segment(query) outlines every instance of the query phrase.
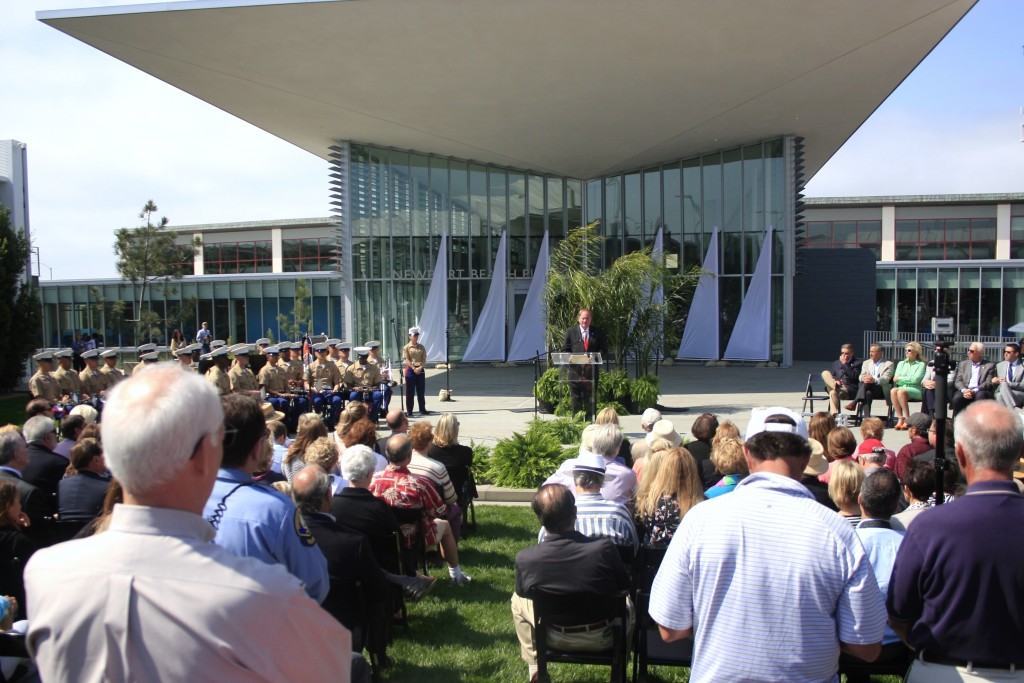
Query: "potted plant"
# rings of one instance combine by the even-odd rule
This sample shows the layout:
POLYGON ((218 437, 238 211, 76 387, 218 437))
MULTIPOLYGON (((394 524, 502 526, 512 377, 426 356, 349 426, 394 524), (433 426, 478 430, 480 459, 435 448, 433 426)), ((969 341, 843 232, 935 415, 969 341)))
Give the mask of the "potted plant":
POLYGON ((553 413, 555 408, 568 393, 565 385, 561 380, 559 368, 553 367, 545 371, 540 377, 534 387, 534 394, 538 400, 542 412, 553 413))

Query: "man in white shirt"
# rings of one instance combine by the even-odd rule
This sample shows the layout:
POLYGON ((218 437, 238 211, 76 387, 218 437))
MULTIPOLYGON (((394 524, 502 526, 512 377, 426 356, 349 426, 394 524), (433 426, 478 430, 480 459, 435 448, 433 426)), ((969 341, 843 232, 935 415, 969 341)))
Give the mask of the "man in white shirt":
POLYGON ((350 633, 306 595, 302 583, 282 566, 234 555, 212 542, 214 529, 200 516, 217 476, 225 430, 221 406, 215 389, 201 377, 170 365, 148 368, 112 389, 104 411, 104 452, 110 469, 124 488, 124 503, 115 506, 108 530, 90 538, 63 543, 36 553, 24 571, 31 621, 26 641, 43 680, 51 683, 66 681, 219 681, 348 680, 352 664, 350 633), (275 628, 266 627, 269 614, 275 628))

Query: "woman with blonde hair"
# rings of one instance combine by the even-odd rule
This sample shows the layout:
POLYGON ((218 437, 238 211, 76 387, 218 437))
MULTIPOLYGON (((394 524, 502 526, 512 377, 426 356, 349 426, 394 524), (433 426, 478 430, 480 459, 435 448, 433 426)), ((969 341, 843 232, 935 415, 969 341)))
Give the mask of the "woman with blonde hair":
POLYGON ((865 474, 862 468, 856 463, 850 460, 839 460, 834 463, 834 467, 828 486, 829 496, 839 509, 839 514, 847 520, 853 527, 857 527, 862 518, 858 500, 862 484, 865 478, 865 474))
POLYGON ((671 441, 660 437, 656 437, 650 440, 647 455, 634 462, 632 468, 637 477, 638 483, 642 482, 645 472, 648 472, 655 463, 655 455, 669 450, 674 447, 671 441))
POLYGON ((740 432, 737 426, 731 420, 724 420, 719 424, 711 441, 711 445, 712 449, 724 439, 733 438, 741 438, 740 432))
POLYGON ((643 539, 646 546, 664 547, 671 539, 683 516, 694 506, 704 500, 696 461, 684 447, 675 447, 651 457, 657 457, 659 461, 648 473, 645 483, 636 498, 636 516, 644 528, 643 539))
POLYGON ((893 429, 900 430, 909 430, 906 420, 910 415, 909 401, 922 401, 922 384, 928 365, 921 359, 922 349, 918 342, 908 342, 905 346, 905 352, 906 358, 897 364, 892 382, 891 397, 891 403, 898 421, 893 429))
POLYGON ((282 458, 281 469, 290 482, 296 473, 305 467, 304 454, 307 447, 314 441, 328 435, 328 431, 319 414, 315 413, 304 413, 299 417, 296 437, 282 458))
POLYGON ((466 489, 474 455, 472 448, 460 444, 458 440, 460 423, 455 415, 449 412, 444 412, 440 417, 434 430, 433 443, 429 449, 427 456, 431 459, 441 463, 447 470, 461 507, 465 507, 470 499, 475 496, 477 492, 466 489))
POLYGON ((368 411, 367 404, 360 401, 349 401, 339 415, 335 431, 339 441, 344 441, 345 436, 355 423, 363 419, 368 419, 368 411))
POLYGON ((304 459, 306 465, 318 465, 328 474, 332 482, 332 491, 335 495, 348 486, 349 482, 339 474, 338 466, 339 460, 339 453, 335 443, 327 437, 322 437, 312 442, 306 449, 304 459))
POLYGON ((712 450, 710 458, 716 470, 721 476, 717 482, 703 493, 709 499, 732 492, 741 480, 749 474, 749 470, 744 452, 743 443, 739 438, 724 438, 712 450))

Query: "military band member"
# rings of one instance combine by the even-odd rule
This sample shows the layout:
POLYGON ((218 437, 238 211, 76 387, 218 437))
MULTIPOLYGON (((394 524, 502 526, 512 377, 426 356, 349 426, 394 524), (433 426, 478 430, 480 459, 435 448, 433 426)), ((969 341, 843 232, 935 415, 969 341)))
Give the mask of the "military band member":
POLYGON ((112 348, 101 351, 99 355, 103 360, 104 365, 99 369, 106 381, 106 386, 105 390, 109 391, 114 385, 125 378, 124 372, 117 368, 118 355, 118 349, 112 348))
POLYGON ((218 394, 222 396, 231 393, 231 384, 227 372, 229 367, 228 348, 222 345, 208 354, 204 357, 212 361, 213 365, 208 370, 205 375, 206 379, 217 389, 218 394))
POLYGON ((335 364, 337 365, 343 376, 351 363, 350 358, 351 343, 346 341, 341 341, 334 345, 337 351, 337 358, 334 359, 335 364))
POLYGON ((341 409, 343 401, 340 394, 342 379, 341 373, 335 364, 329 358, 329 346, 324 342, 313 346, 318 358, 309 366, 306 377, 306 387, 310 390, 315 411, 322 412, 326 410, 325 421, 330 427, 336 424, 338 415, 341 409))
POLYGON ((231 347, 231 351, 234 355, 234 363, 228 372, 232 392, 251 395, 258 398, 260 393, 257 378, 248 367, 250 356, 250 350, 248 344, 241 344, 231 347))
POLYGON ((183 369, 195 373, 196 369, 193 363, 192 349, 192 345, 180 346, 175 352, 175 355, 179 364, 183 369))
POLYGON ((301 399, 291 392, 289 387, 287 370, 279 364, 280 350, 277 346, 269 346, 264 351, 267 358, 267 363, 260 371, 258 377, 258 384, 265 389, 267 396, 267 401, 271 403, 276 410, 285 414, 285 420, 288 430, 294 432, 297 427, 298 414, 305 411, 307 404, 305 398, 301 399))
POLYGON ((339 353, 336 345, 342 342, 341 340, 336 338, 327 338, 324 343, 328 346, 327 347, 330 362, 336 362, 339 356, 339 353))
POLYGON ((285 341, 280 343, 278 347, 280 351, 280 358, 279 365, 285 374, 288 384, 291 389, 303 389, 305 378, 305 373, 302 360, 296 356, 301 355, 297 353, 293 359, 293 352, 297 349, 301 349, 301 346, 295 343, 285 341))
POLYGON ((158 353, 155 359, 150 354, 155 353, 157 346, 155 343, 147 343, 137 347, 138 358, 140 362, 132 369, 132 374, 133 376, 140 371, 144 367, 147 357, 149 357, 151 363, 159 360, 159 356, 158 353))
POLYGON ((49 350, 34 354, 33 359, 37 364, 37 372, 29 379, 29 388, 33 398, 42 398, 54 405, 60 400, 60 385, 51 375, 53 368, 53 354, 49 350))
POLYGON ((415 325, 408 330, 409 341, 403 348, 403 356, 406 402, 406 412, 412 416, 414 403, 414 394, 418 401, 421 415, 430 415, 425 406, 425 372, 427 356, 425 347, 419 341, 421 329, 415 325))
POLYGON ((250 354, 249 369, 257 376, 266 364, 266 356, 264 351, 271 343, 269 338, 263 337, 256 340, 254 352, 250 354))
POLYGON ((380 356, 380 350, 381 342, 377 340, 372 340, 365 343, 370 350, 368 358, 369 362, 378 366, 381 372, 383 386, 383 411, 386 413, 393 395, 391 387, 392 379, 390 370, 380 356))
POLYGON ((69 349, 63 349, 53 353, 58 366, 51 376, 58 382, 63 400, 67 401, 82 393, 81 386, 81 382, 77 372, 74 371, 72 365, 72 351, 69 349))
POLYGON ((105 395, 105 391, 107 384, 107 379, 99 369, 99 351, 95 349, 81 353, 81 357, 86 367, 79 374, 82 394, 94 399, 101 398, 105 395))
POLYGON ((383 381, 379 367, 369 362, 370 348, 365 346, 355 348, 358 360, 349 366, 344 377, 344 382, 350 391, 349 400, 369 402, 370 420, 376 420, 383 411, 383 394, 380 389, 380 385, 383 381))

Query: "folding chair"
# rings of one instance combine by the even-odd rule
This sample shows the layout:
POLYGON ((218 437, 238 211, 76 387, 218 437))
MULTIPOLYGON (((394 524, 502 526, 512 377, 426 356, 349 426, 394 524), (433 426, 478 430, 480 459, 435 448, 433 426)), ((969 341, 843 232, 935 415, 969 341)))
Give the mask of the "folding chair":
POLYGON ((401 561, 403 573, 413 577, 421 566, 424 574, 428 573, 426 540, 424 525, 423 512, 422 508, 407 508, 391 507, 392 511, 400 526, 413 525, 416 529, 416 534, 413 540, 412 548, 408 548, 404 542, 401 545, 401 561))
POLYGON ((693 642, 691 638, 680 641, 669 643, 662 640, 658 626, 648 614, 651 586, 666 552, 666 548, 653 548, 645 546, 640 549, 637 562, 636 594, 635 603, 637 613, 636 642, 633 663, 633 681, 637 683, 647 680, 648 665, 689 667, 691 663, 693 642))

